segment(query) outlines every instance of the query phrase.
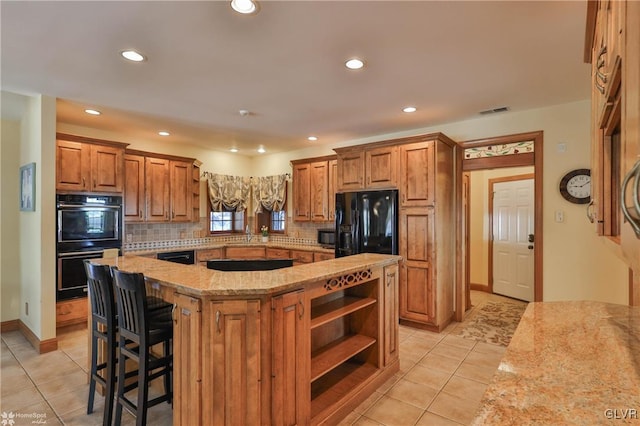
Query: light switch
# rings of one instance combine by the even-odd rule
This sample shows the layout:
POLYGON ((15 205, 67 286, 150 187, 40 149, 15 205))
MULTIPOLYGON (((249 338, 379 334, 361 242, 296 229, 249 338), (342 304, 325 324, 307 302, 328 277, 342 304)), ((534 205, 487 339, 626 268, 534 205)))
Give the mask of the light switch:
POLYGON ((564 143, 558 143, 557 146, 557 151, 558 153, 562 153, 566 152, 566 144, 564 143))
POLYGON ((555 220, 557 223, 561 223, 564 222, 564 212, 561 210, 556 210, 555 213, 555 220))

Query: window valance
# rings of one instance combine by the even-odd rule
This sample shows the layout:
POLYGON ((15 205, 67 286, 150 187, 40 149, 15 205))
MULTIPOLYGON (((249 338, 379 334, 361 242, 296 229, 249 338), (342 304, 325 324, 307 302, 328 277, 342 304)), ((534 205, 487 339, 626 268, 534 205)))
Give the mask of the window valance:
POLYGON ((273 211, 283 210, 286 202, 286 185, 287 177, 286 173, 281 175, 267 176, 264 177, 252 178, 253 197, 256 213, 262 212, 264 208, 273 211))
POLYGON ((209 197, 213 211, 222 211, 226 209, 233 210, 237 212, 245 210, 250 196, 251 183, 250 178, 246 177, 217 174, 206 172, 202 174, 207 178, 209 197))

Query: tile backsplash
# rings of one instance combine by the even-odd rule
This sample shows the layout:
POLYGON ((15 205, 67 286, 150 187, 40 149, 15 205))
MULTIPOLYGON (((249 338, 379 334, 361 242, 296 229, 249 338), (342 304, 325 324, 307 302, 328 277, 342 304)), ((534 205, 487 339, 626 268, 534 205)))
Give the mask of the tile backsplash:
MULTIPOLYGON (((141 250, 185 246, 194 246, 214 243, 235 242, 242 242, 246 237, 242 234, 219 236, 210 236, 208 229, 208 219, 204 216, 199 222, 187 223, 130 223, 125 225, 124 234, 124 250, 141 250)), ((332 228, 334 223, 316 223, 294 222, 288 218, 286 225, 287 232, 283 235, 277 234, 271 234, 269 239, 273 242, 280 242, 297 245, 317 245, 317 229, 332 228)), ((249 217, 249 225, 253 230, 253 217, 249 217)), ((254 230, 254 235, 259 238, 259 233, 254 230)))

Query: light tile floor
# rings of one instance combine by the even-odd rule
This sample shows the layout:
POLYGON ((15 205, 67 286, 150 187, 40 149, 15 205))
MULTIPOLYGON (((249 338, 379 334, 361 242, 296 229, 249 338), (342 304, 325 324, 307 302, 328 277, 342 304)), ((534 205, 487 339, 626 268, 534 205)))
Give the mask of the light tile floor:
MULTIPOLYGON (((494 373, 504 352, 504 347, 466 339, 449 334, 461 324, 453 323, 441 334, 400 326, 400 371, 343 420, 342 425, 465 425, 471 422, 484 392, 494 373)), ((94 414, 86 415, 88 389, 87 378, 87 330, 81 329, 59 333, 59 350, 39 355, 19 332, 2 333, 0 351, 1 357, 0 380, 0 416, 8 416, 12 413, 22 417, 13 417, 14 425, 33 424, 40 419, 39 424, 58 425, 101 425, 104 399, 96 394, 94 414)), ((164 403, 148 410, 148 425, 172 425, 172 413, 170 405, 164 403)), ((472 291, 472 299, 475 306, 487 299, 501 300, 500 296, 472 291)), ((122 425, 135 424, 135 418, 124 409, 122 425)))

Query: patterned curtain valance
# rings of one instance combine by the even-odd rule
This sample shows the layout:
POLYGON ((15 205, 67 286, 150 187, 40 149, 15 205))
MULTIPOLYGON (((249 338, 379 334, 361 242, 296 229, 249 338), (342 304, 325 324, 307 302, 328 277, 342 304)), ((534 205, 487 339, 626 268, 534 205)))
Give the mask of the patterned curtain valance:
POLYGON ((264 208, 273 211, 283 210, 286 202, 286 188, 287 174, 278 175, 255 178, 252 179, 253 197, 256 213, 262 212, 264 208))
POLYGON ((238 212, 245 210, 250 198, 250 178, 238 176, 222 175, 205 172, 203 175, 207 177, 210 201, 213 211, 222 211, 226 209, 234 210, 238 212))

